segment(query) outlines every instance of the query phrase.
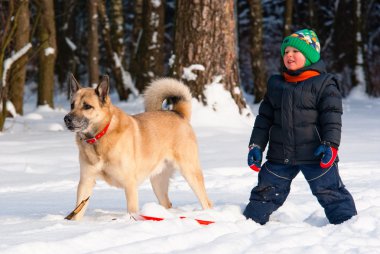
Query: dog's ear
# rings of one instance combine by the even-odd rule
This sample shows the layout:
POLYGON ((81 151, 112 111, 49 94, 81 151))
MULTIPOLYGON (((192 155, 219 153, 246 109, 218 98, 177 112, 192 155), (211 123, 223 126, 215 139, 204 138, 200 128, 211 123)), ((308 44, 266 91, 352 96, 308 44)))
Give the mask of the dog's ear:
POLYGON ((81 89, 81 87, 78 81, 77 81, 72 73, 70 73, 69 78, 70 97, 71 99, 75 93, 80 89, 81 89))
POLYGON ((105 103, 107 97, 109 93, 109 79, 108 75, 103 75, 101 82, 99 84, 95 90, 97 95, 98 95, 102 103, 105 103))

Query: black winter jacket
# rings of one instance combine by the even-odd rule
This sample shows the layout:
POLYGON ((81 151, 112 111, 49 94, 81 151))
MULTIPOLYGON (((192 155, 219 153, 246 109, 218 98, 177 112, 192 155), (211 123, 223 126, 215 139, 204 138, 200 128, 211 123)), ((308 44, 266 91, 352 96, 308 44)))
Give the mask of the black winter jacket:
POLYGON ((292 83, 286 82, 282 75, 272 75, 268 82, 267 92, 259 108, 259 113, 255 121, 249 145, 255 144, 260 146, 264 152, 268 141, 269 145, 267 153, 267 160, 274 162, 293 165, 319 163, 320 159, 314 156, 314 152, 322 141, 330 142, 334 147, 338 148, 340 144, 341 134, 342 97, 339 88, 338 82, 334 75, 326 73, 325 65, 321 59, 316 63, 292 73, 286 72, 289 74, 298 74, 306 70, 313 70, 317 71, 321 74, 300 82, 292 83))

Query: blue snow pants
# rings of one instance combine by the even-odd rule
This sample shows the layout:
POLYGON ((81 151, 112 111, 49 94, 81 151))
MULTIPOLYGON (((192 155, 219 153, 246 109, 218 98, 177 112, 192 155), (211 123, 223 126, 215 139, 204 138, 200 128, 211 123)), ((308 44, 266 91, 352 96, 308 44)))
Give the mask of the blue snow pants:
POLYGON ((313 195, 315 195, 319 203, 324 209, 326 216, 331 224, 339 224, 349 219, 353 216, 357 214, 354 201, 352 197, 343 184, 338 172, 338 166, 335 162, 332 167, 325 169, 321 168, 318 164, 292 165, 274 163, 266 161, 258 175, 258 185, 252 189, 251 193, 250 200, 243 214, 248 218, 252 219, 256 222, 263 225, 269 220, 269 216, 281 206, 283 205, 290 191, 291 182, 296 176, 301 171, 308 182, 313 195))

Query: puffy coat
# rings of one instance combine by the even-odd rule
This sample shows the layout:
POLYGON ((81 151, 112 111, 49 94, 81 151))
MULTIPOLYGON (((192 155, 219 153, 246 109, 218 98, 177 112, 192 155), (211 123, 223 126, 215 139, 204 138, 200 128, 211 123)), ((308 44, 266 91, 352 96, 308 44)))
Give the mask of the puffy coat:
POLYGON ((334 76, 325 72, 325 64, 321 60, 314 64, 299 70, 292 75, 297 74, 306 70, 313 70, 317 71, 321 74, 300 82, 292 83, 286 82, 282 75, 272 75, 268 82, 267 92, 259 108, 259 113, 255 121, 249 145, 255 144, 260 146, 264 152, 268 142, 267 160, 274 162, 294 165, 305 164, 319 163, 320 159, 314 156, 314 151, 322 141, 330 142, 334 147, 338 148, 340 144, 341 134, 342 97, 339 88, 338 82, 334 76))

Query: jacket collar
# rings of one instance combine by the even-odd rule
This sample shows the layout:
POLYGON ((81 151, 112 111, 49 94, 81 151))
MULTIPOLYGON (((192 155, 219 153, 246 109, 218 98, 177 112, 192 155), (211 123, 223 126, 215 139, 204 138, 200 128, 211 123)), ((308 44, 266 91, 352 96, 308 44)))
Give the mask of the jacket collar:
POLYGON ((322 73, 326 73, 326 68, 325 64, 323 60, 319 60, 319 61, 309 66, 293 71, 289 70, 284 67, 283 68, 283 76, 287 82, 298 82, 303 81, 309 78, 320 75, 322 73))

